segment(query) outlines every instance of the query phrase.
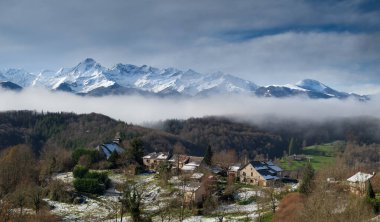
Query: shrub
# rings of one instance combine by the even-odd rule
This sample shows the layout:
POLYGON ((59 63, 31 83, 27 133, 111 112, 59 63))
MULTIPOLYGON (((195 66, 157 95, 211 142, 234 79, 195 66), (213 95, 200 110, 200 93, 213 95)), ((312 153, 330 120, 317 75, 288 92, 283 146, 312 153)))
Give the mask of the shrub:
POLYGON ((88 168, 85 167, 81 165, 77 165, 74 167, 73 174, 74 178, 81 178, 85 177, 86 174, 88 174, 88 170, 89 172, 88 168))
POLYGON ((74 186, 77 191, 82 192, 96 194, 101 194, 108 188, 110 184, 110 180, 107 175, 107 173, 91 172, 87 168, 80 165, 78 165, 74 168, 74 172, 73 172, 75 180, 74 181, 74 186))
POLYGON ((95 179, 100 183, 104 184, 106 188, 108 188, 110 184, 110 179, 108 177, 107 173, 92 172, 88 172, 84 177, 85 178, 91 179, 95 179))
POLYGON ((92 150, 86 149, 80 148, 82 149, 76 149, 72 154, 72 158, 75 163, 79 163, 78 162, 81 156, 88 155, 91 162, 92 163, 99 162, 97 161, 101 160, 101 157, 100 153, 96 150, 92 150))
POLYGON ((77 191, 82 192, 96 194, 103 194, 105 190, 106 189, 104 184, 99 183, 98 179, 88 178, 76 178, 74 181, 74 186, 77 191))
POLYGON ((59 180, 52 180, 45 189, 46 194, 51 200, 56 201, 68 203, 71 203, 73 199, 72 195, 67 191, 67 187, 65 183, 59 180))

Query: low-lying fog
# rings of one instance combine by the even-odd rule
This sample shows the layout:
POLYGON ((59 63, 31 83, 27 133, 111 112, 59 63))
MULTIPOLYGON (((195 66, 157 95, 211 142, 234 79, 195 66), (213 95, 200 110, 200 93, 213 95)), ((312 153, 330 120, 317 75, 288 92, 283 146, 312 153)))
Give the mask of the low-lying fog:
POLYGON ((172 118, 180 119, 184 119, 192 117, 215 116, 235 116, 245 118, 248 120, 256 119, 261 116, 269 116, 273 115, 278 117, 310 119, 311 120, 322 120, 327 118, 359 116, 372 116, 380 118, 380 96, 374 96, 369 102, 361 102, 353 100, 345 100, 327 99, 315 100, 300 98, 279 99, 271 98, 260 98, 244 96, 215 96, 207 98, 172 99, 166 98, 147 98, 139 96, 117 96, 95 97, 83 97, 61 92, 52 92, 41 89, 26 89, 21 92, 4 91, 0 89, 0 111, 13 110, 34 110, 38 111, 88 113, 94 112, 103 114, 113 118, 131 123, 139 124, 172 118))

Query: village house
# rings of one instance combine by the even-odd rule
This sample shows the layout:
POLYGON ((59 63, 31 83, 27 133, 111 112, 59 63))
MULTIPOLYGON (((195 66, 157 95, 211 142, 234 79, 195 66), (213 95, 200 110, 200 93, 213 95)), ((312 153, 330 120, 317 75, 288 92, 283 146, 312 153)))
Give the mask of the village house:
POLYGON ((182 168, 180 168, 183 173, 191 173, 195 172, 198 168, 199 167, 200 167, 203 162, 204 157, 190 156, 189 157, 188 162, 184 164, 182 168))
POLYGON ((283 170, 282 169, 271 162, 256 161, 252 161, 241 168, 239 175, 240 179, 240 182, 255 185, 264 186, 268 186, 270 181, 275 181, 279 179, 280 179, 280 175, 283 170))
POLYGON ((346 180, 349 182, 350 190, 353 193, 359 195, 364 195, 367 181, 373 177, 375 173, 371 174, 361 172, 357 172, 357 173, 346 180))
POLYGON ((231 181, 236 181, 239 177, 239 173, 241 168, 241 164, 239 163, 237 164, 235 164, 231 166, 229 166, 227 173, 228 180, 231 181))
POLYGON ((184 193, 184 202, 188 204, 198 204, 202 203, 206 195, 206 190, 204 184, 199 182, 189 182, 191 183, 187 183, 182 189, 184 193))
POLYGON ((204 177, 204 174, 202 173, 194 173, 190 176, 190 180, 197 182, 201 182, 204 177))
POLYGON ((119 133, 117 133, 114 139, 111 143, 102 144, 96 147, 96 148, 99 152, 102 155, 108 159, 110 159, 109 158, 113 152, 118 152, 116 153, 121 154, 126 151, 121 147, 120 146, 121 139, 119 133))
POLYGON ((147 155, 143 156, 143 163, 149 170, 156 171, 158 166, 162 163, 165 162, 167 162, 170 156, 169 152, 154 152, 147 155))
POLYGON ((173 169, 176 169, 178 167, 180 170, 189 160, 189 156, 185 155, 178 154, 174 154, 169 160, 170 164, 171 164, 173 169))

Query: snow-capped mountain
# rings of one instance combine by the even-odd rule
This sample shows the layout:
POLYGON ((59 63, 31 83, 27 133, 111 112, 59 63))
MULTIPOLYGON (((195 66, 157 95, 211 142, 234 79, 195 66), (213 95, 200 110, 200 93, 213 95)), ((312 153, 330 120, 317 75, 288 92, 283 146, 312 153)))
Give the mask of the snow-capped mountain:
POLYGON ((22 90, 22 87, 18 85, 8 81, 3 81, 5 82, 0 82, 0 88, 8 90, 18 91, 22 90))
POLYGON ((336 98, 343 99, 353 96, 366 101, 367 97, 337 91, 315 80, 306 79, 293 85, 285 85, 281 86, 275 85, 260 87, 253 82, 230 75, 219 72, 210 74, 202 74, 190 69, 191 70, 184 71, 172 68, 159 69, 145 65, 141 66, 137 66, 129 64, 117 64, 110 69, 102 66, 93 59, 88 58, 71 68, 62 68, 57 71, 45 70, 37 74, 33 74, 20 69, 11 69, 0 71, 0 82, 8 81, 23 87, 44 87, 51 90, 57 90, 75 93, 81 95, 89 95, 98 96, 114 94, 134 94, 145 95, 172 96, 206 96, 216 94, 240 94, 255 95, 261 97, 277 97, 306 96, 310 98, 336 98))
POLYGON ((341 92, 333 89, 320 82, 316 80, 308 79, 300 81, 295 84, 279 85, 272 85, 263 87, 259 87, 255 92, 256 95, 262 97, 276 97, 278 98, 296 96, 301 96, 316 99, 324 98, 325 99, 332 98, 345 99, 351 97, 364 101, 369 99, 369 97, 365 95, 360 95, 352 93, 341 92))
POLYGON ((27 71, 20 69, 15 69, 11 68, 13 69, 1 70, 0 71, 0 81, 3 82, 8 81, 16 84, 22 87, 25 87, 30 86, 35 77, 33 74, 27 72, 27 71))
POLYGON ((137 66, 128 64, 118 64, 110 69, 102 66, 93 59, 88 58, 81 62, 76 66, 72 68, 64 68, 55 73, 48 71, 40 72, 30 86, 43 86, 55 90, 61 90, 84 94, 90 93, 95 89, 98 93, 100 88, 105 93, 107 88, 111 88, 114 92, 117 88, 120 95, 123 90, 130 91, 133 89, 140 91, 144 91, 155 94, 168 94, 168 93, 194 96, 207 91, 212 91, 220 93, 241 93, 254 91, 257 87, 254 83, 229 75, 221 73, 217 73, 206 75, 198 73, 192 70, 183 71, 173 68, 159 69, 145 65, 141 66, 137 66))

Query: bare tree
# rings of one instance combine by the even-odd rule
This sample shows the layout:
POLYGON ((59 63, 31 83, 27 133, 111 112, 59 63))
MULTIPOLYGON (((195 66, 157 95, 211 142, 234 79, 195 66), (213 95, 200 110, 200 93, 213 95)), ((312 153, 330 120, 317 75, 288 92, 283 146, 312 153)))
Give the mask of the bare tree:
POLYGON ((214 153, 212 158, 212 162, 220 166, 225 169, 226 169, 233 164, 237 163, 238 162, 238 158, 235 150, 231 149, 227 149, 229 150, 225 150, 219 151, 214 153))
POLYGON ((152 221, 148 218, 144 218, 142 212, 142 197, 143 191, 135 184, 126 182, 124 190, 123 195, 123 196, 121 200, 123 205, 128 213, 130 213, 133 221, 135 222, 139 222, 152 221))
POLYGON ((27 194, 25 190, 25 187, 20 187, 20 186, 15 190, 17 191, 13 192, 11 198, 14 206, 20 209, 19 214, 21 217, 23 214, 23 209, 24 207, 27 203, 27 194))
POLYGON ((32 205, 33 209, 34 209, 36 214, 38 213, 42 206, 42 188, 37 186, 30 188, 30 190, 29 195, 30 201, 32 205))

